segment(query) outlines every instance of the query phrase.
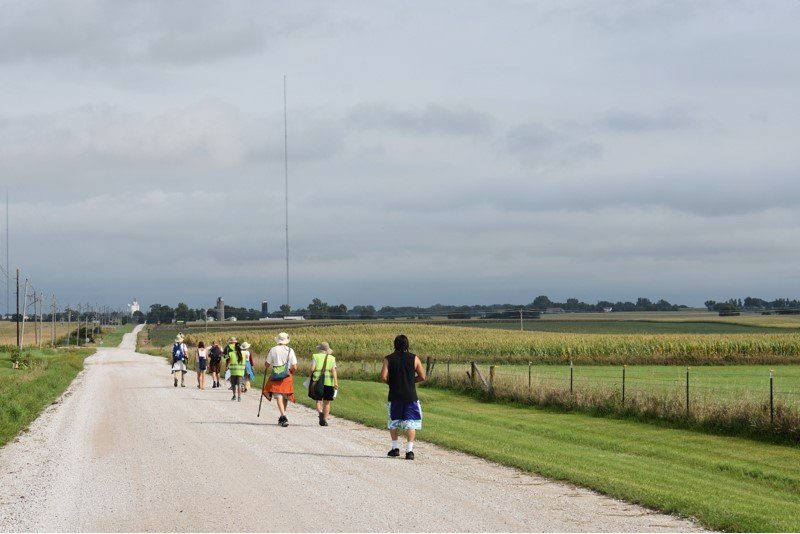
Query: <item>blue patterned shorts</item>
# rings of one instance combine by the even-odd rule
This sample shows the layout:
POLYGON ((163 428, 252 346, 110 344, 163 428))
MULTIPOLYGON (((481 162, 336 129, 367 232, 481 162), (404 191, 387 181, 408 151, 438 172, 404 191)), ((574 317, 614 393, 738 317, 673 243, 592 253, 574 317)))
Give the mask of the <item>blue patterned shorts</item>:
POLYGON ((407 430, 409 429, 418 430, 422 428, 422 413, 420 401, 405 402, 401 401, 391 401, 387 403, 388 417, 388 429, 394 429, 407 430))

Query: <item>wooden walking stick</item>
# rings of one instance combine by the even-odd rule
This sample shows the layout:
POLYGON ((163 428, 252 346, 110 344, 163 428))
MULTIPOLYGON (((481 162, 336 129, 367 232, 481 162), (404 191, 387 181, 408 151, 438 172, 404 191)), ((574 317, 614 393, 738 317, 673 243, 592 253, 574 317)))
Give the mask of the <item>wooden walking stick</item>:
POLYGON ((266 388, 267 380, 267 367, 265 364, 264 379, 262 385, 260 399, 257 417, 260 417, 260 414, 264 396, 265 396, 264 391, 265 386, 266 388))

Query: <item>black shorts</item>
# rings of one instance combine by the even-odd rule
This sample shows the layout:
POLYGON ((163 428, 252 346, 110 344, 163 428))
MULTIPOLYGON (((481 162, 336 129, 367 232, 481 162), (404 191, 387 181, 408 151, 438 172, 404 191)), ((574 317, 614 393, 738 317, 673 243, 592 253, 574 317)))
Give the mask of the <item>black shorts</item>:
POLYGON ((331 401, 334 399, 334 395, 335 389, 333 386, 326 386, 328 385, 324 386, 324 390, 322 400, 326 400, 331 401))
POLYGON ((242 376, 231 376, 229 380, 231 384, 231 385, 235 386, 240 385, 244 385, 244 381, 242 376))
POLYGON ((198 365, 198 371, 201 372, 206 370, 206 366, 207 360, 204 358, 199 358, 198 365))

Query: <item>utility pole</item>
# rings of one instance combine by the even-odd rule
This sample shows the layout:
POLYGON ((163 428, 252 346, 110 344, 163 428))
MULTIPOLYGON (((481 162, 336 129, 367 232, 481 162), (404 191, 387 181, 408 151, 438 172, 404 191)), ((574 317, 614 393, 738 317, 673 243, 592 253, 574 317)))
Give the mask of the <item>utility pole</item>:
POLYGON ((37 300, 37 296, 35 290, 34 290, 32 295, 32 299, 31 303, 33 307, 32 313, 33 315, 34 337, 34 345, 38 346, 38 315, 37 300))
POLYGON ((41 348, 43 341, 43 314, 44 296, 43 292, 39 292, 38 307, 39 313, 38 317, 39 321, 39 325, 38 331, 39 329, 38 344, 39 348, 41 348))
POLYGON ((33 296, 33 308, 34 330, 34 343, 37 347, 41 348, 40 331, 39 310, 39 306, 40 302, 34 289, 33 296))
POLYGON ((67 347, 71 346, 70 345, 71 323, 71 315, 72 311, 70 306, 68 303, 66 307, 67 317, 67 347))
POLYGON ((520 331, 522 331, 524 330, 523 325, 523 310, 521 309, 519 310, 520 326, 520 331))
POLYGON ((54 348, 56 345, 56 308, 57 310, 56 303, 55 295, 53 292, 52 296, 51 307, 51 341, 54 348))
POLYGON ((81 312, 82 308, 80 302, 77 307, 78 308, 77 313, 77 319, 76 340, 76 347, 80 348, 80 332, 81 316, 81 312))
POLYGON ((28 295, 28 290, 29 282, 27 278, 25 281, 23 303, 23 307, 21 321, 22 319, 22 327, 20 341, 20 352, 22 348, 22 344, 24 344, 25 318, 27 311, 28 301, 27 303, 28 295))

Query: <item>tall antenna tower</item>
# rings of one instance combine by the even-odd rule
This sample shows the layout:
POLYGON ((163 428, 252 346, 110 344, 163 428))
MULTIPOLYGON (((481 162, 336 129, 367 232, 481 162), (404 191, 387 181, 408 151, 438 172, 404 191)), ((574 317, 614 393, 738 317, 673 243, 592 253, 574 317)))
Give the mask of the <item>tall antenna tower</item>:
POLYGON ((285 237, 286 259, 286 305, 290 307, 289 278, 289 235, 288 224, 289 220, 288 205, 288 135, 287 104, 286 75, 284 75, 283 83, 284 109, 284 136, 285 190, 285 237))
POLYGON ((9 315, 11 310, 10 303, 10 276, 11 278, 10 269, 10 247, 9 240, 10 236, 9 223, 9 195, 7 189, 6 202, 6 277, 6 314, 9 315))

